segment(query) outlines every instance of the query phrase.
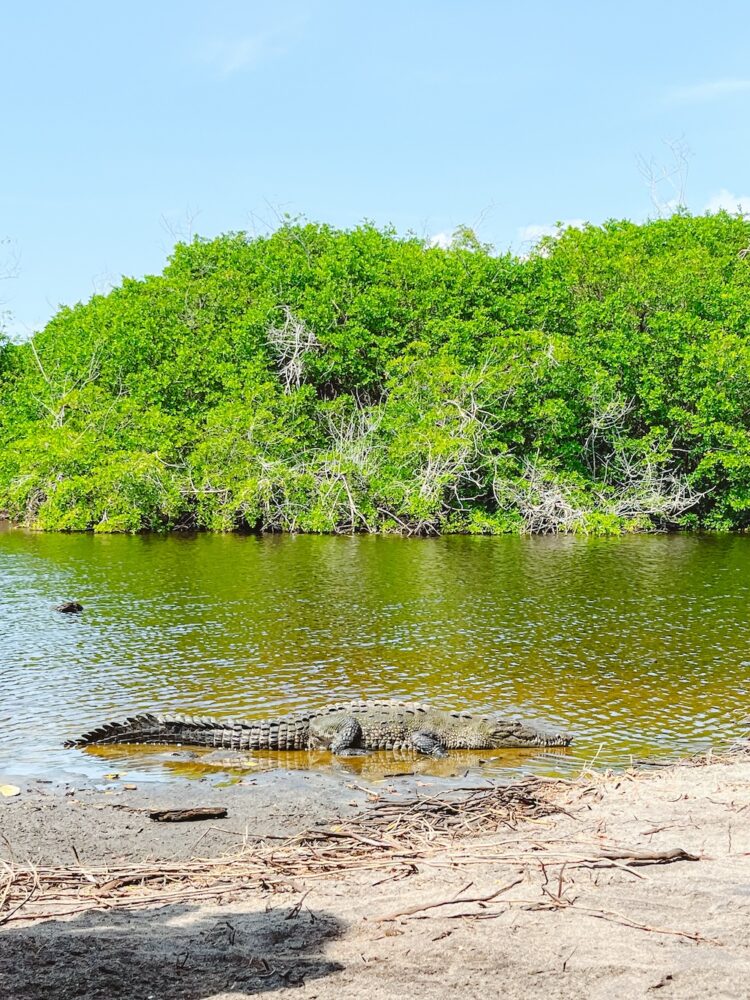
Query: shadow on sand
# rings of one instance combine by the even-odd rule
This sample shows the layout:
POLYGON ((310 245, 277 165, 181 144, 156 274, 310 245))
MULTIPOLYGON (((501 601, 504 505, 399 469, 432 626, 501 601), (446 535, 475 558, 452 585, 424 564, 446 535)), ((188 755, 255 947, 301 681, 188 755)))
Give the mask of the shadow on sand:
POLYGON ((109 912, 91 911, 72 918, 0 928, 0 996, 9 1000, 171 1000, 205 1000, 228 993, 237 998, 298 986, 340 970, 343 966, 323 959, 325 942, 342 934, 341 922, 328 913, 314 911, 291 900, 289 905, 258 912, 253 910, 201 911, 197 906, 175 905, 145 910, 109 912))

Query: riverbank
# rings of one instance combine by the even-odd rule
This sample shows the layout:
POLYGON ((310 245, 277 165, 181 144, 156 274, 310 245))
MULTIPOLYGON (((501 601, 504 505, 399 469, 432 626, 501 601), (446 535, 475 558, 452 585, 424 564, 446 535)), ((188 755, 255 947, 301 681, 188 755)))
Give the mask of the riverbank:
POLYGON ((249 787, 203 788, 198 803, 195 786, 160 786, 108 794, 97 791, 28 791, 0 803, 6 877, 0 994, 22 998, 237 998, 299 986, 302 997, 444 997, 457 990, 469 997, 567 998, 590 997, 741 997, 750 995, 750 756, 738 753, 717 763, 696 762, 617 774, 587 774, 573 781, 530 779, 518 785, 450 792, 445 782, 335 785, 332 779, 312 774, 287 787, 285 779, 249 787), (201 824, 156 824, 141 809, 220 802, 228 808, 228 818, 201 824), (40 921, 33 914, 68 913, 40 921), (316 832, 294 839, 305 826, 316 832))

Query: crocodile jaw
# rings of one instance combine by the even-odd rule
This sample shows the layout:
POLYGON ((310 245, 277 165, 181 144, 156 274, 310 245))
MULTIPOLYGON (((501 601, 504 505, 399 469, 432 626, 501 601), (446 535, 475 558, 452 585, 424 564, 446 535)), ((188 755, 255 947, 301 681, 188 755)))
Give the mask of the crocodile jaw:
POLYGON ((519 722, 514 723, 498 722, 493 729, 490 739, 492 748, 534 748, 567 747, 572 741, 572 736, 566 733, 548 732, 536 729, 519 722))

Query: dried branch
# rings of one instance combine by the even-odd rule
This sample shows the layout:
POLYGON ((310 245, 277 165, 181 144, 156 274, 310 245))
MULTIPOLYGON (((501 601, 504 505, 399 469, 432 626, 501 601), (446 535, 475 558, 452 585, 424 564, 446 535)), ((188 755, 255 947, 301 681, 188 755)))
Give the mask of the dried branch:
POLYGON ((320 350, 321 346, 314 332, 306 327, 303 321, 295 316, 289 306, 283 306, 284 322, 280 327, 271 326, 267 332, 267 338, 278 359, 280 375, 287 393, 301 385, 306 357, 312 352, 320 350))
POLYGON ((692 153, 686 141, 682 138, 663 140, 670 154, 670 163, 659 163, 652 157, 647 160, 641 156, 636 157, 639 170, 648 188, 653 207, 656 211, 657 218, 664 218, 685 206, 689 163, 692 153), (667 197, 662 193, 666 189, 667 197))

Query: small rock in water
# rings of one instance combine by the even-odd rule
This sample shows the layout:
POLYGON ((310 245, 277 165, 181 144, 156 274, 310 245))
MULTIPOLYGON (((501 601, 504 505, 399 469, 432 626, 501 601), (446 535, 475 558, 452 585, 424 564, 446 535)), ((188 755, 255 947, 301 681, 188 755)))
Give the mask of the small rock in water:
POLYGON ((68 601, 54 607, 57 612, 68 614, 75 613, 79 613, 83 611, 83 605, 75 601, 68 601))

